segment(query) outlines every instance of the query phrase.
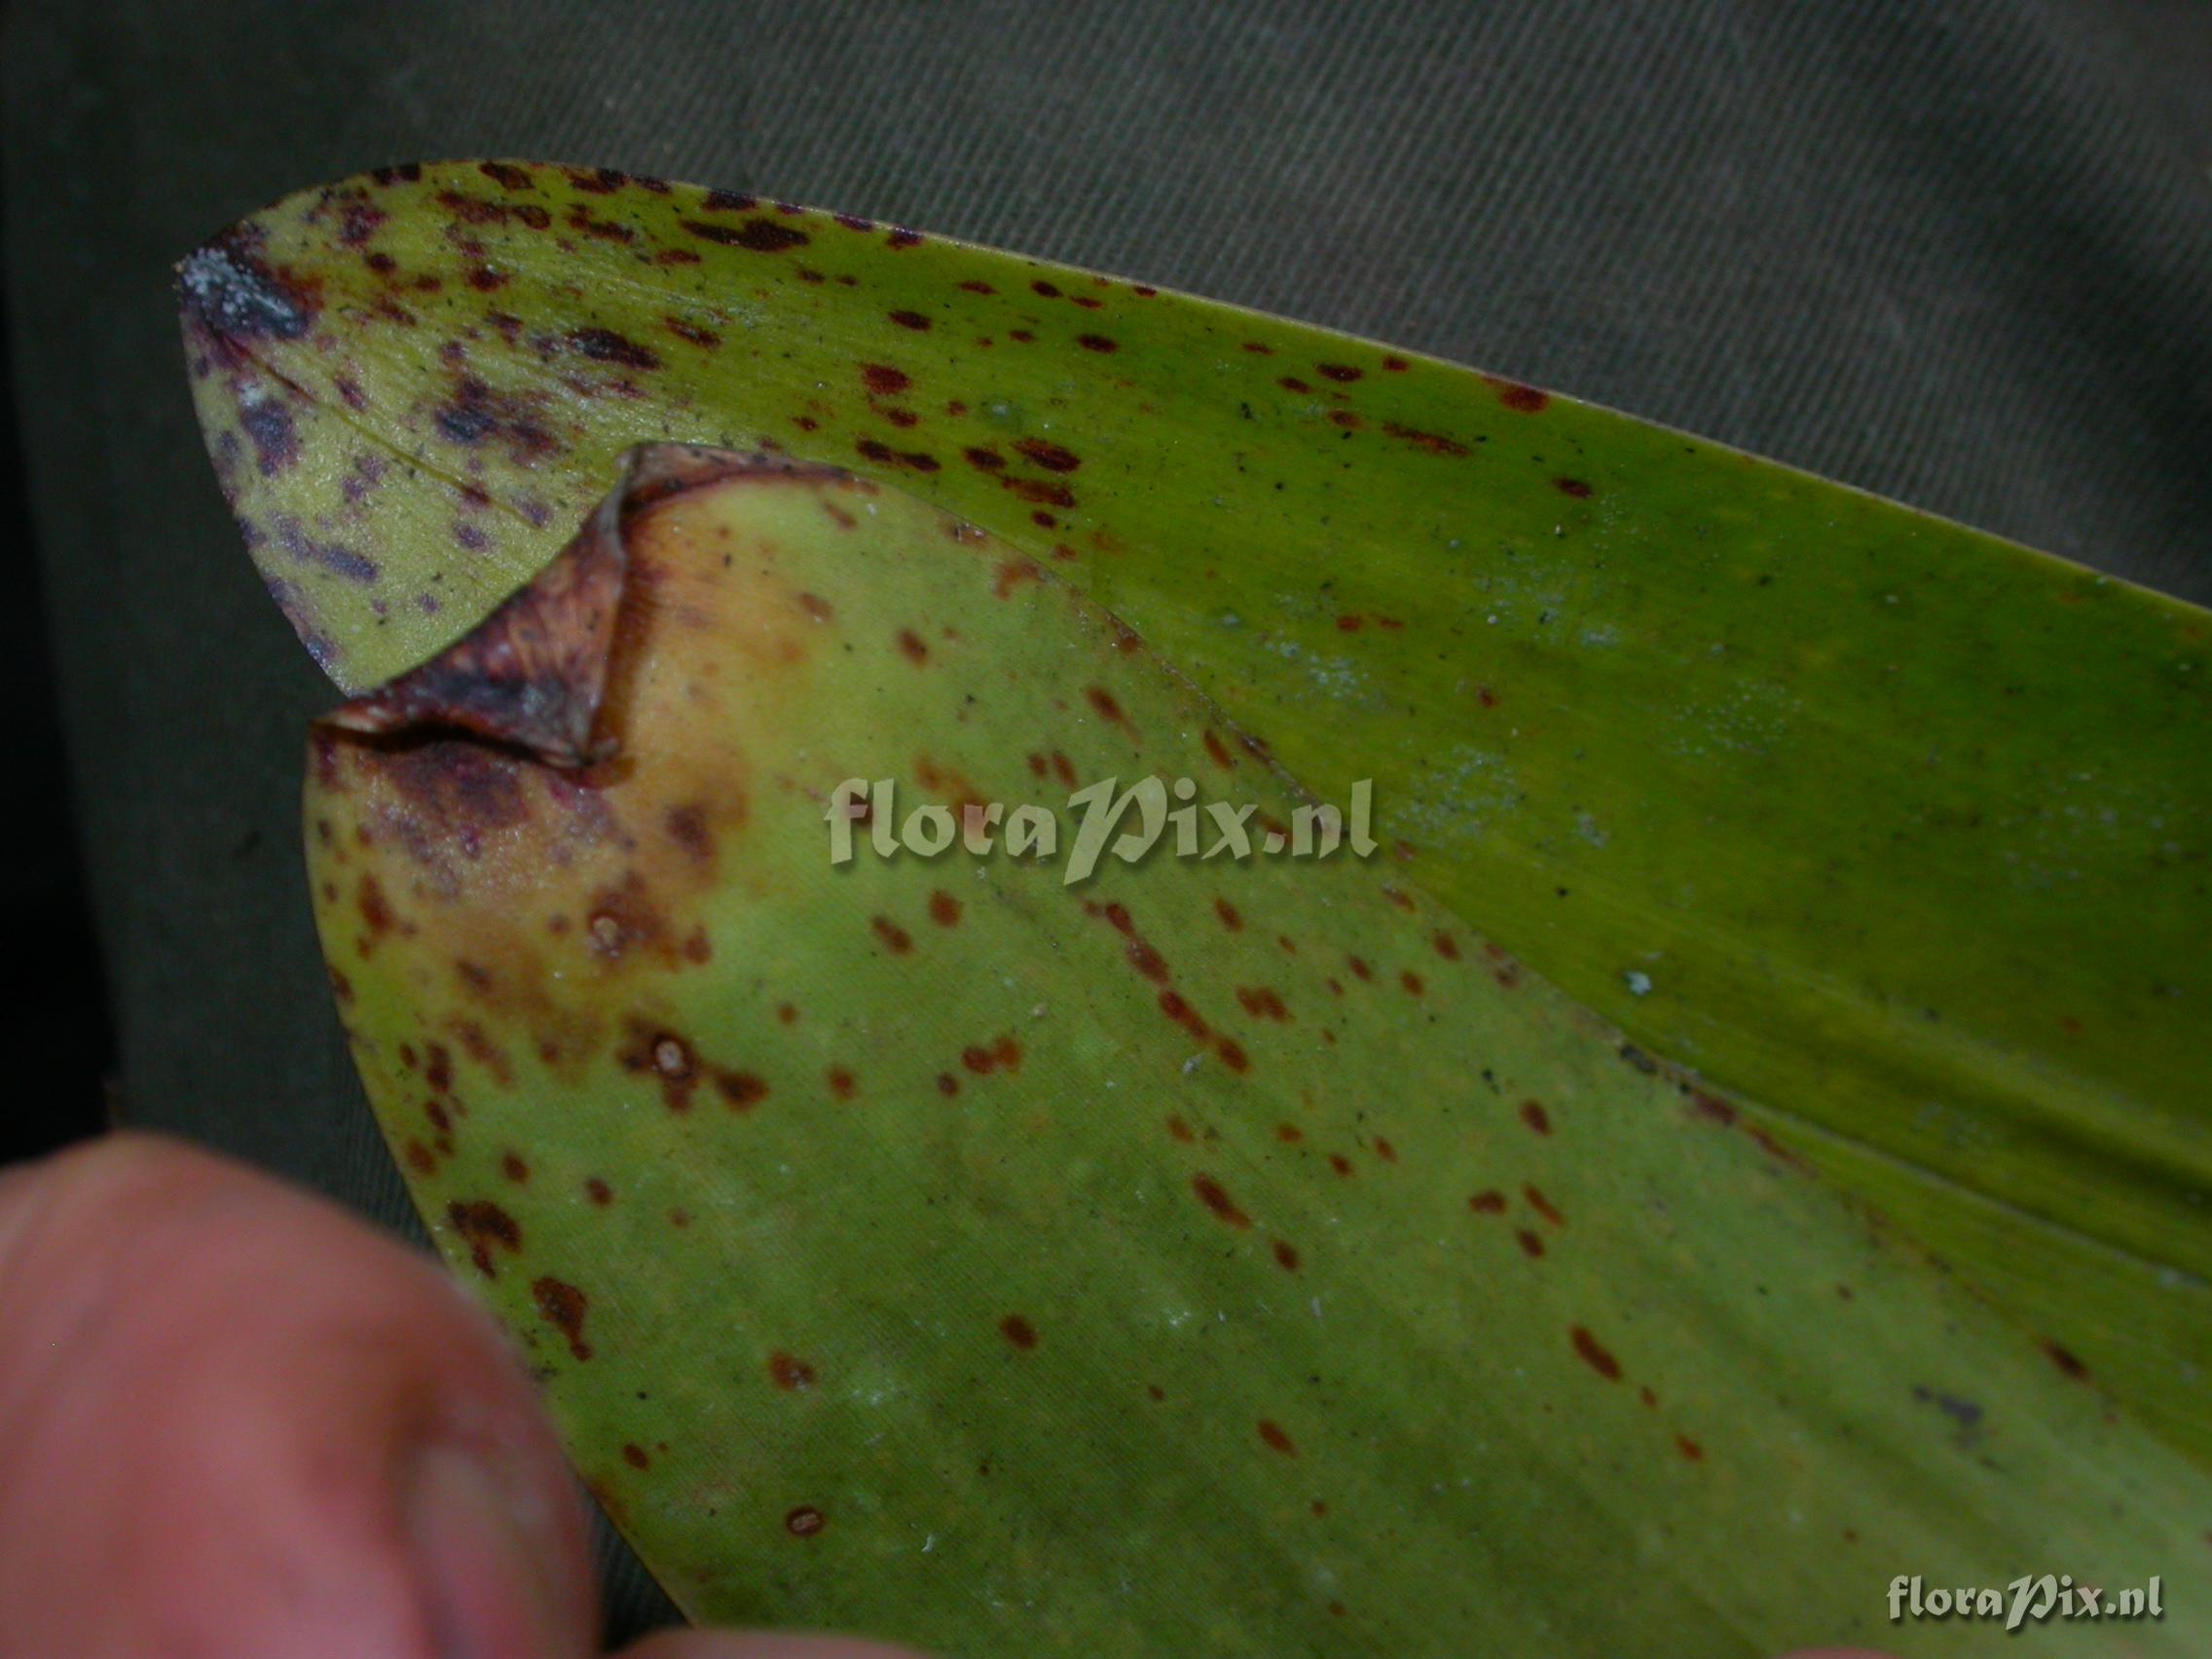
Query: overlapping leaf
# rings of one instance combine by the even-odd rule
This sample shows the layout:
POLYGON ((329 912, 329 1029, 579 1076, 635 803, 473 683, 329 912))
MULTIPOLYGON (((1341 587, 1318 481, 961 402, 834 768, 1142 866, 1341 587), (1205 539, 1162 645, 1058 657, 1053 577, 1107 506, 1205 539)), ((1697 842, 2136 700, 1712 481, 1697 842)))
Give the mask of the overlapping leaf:
POLYGON ((2037 1567, 2118 1589, 2174 1580, 2164 1623, 2029 1627, 2022 1651, 2196 1651, 2207 1627, 2183 1597, 2212 1482, 1790 1160, 1411 887, 1400 860, 1153 856, 1070 884, 1060 858, 869 851, 913 809, 1055 800, 1075 780, 1182 778, 1270 826, 1295 826, 1298 795, 1134 636, 1022 554, 905 493, 826 469, 658 449, 541 583, 423 677, 355 708, 315 742, 306 808, 319 926, 369 1094, 440 1242, 533 1349, 580 1467, 682 1605, 714 1619, 852 1628, 965 1654, 1733 1653, 1857 1638, 1901 1653, 1956 1651, 1990 1640, 1987 1625, 1887 1623, 1891 1576, 1997 1586, 2037 1567), (594 691, 608 670, 598 733, 620 751, 578 771, 486 739, 594 691), (852 777, 895 781, 837 865, 825 813, 852 777), (441 701, 478 732, 385 731, 441 701), (628 561, 609 656, 566 648, 608 634, 605 580, 628 561))

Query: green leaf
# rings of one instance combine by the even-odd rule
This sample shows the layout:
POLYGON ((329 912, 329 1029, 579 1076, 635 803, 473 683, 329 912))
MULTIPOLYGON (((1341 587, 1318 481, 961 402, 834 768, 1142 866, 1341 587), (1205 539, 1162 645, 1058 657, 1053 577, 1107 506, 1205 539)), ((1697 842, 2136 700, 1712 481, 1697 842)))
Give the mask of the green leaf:
MULTIPOLYGON (((681 1604, 702 1618, 851 1628, 964 1654, 1747 1653, 1852 1638, 1902 1653, 1954 1651, 1973 1626, 1887 1622, 1891 1577, 1992 1586, 2046 1568, 2116 1590, 2196 1561, 2212 1482, 1788 1157, 1414 889, 1398 858, 1107 857, 1086 881, 1060 857, 875 855, 866 843, 918 808, 1061 801, 1074 781, 1177 779, 1291 830, 1303 797, 1141 641, 1028 556, 905 492, 827 468, 660 447, 548 571, 454 652, 342 712, 313 744, 306 809, 319 926, 369 1095, 439 1241, 531 1347, 580 1468, 681 1604), (893 780, 845 864, 830 857, 847 779, 893 780), (578 769, 573 734, 605 686, 600 756, 578 769)), ((2212 1625, 2177 1594, 2163 1624, 2028 1627, 2022 1651, 2199 1651, 2212 1625)))
POLYGON ((604 171, 468 163, 398 169, 289 198, 191 257, 180 274, 198 396, 211 450, 270 586, 340 685, 360 690, 450 645, 555 552, 638 440, 695 439, 828 459, 899 482, 988 528, 1119 611, 1308 784, 1327 794, 1373 776, 1381 816, 1432 891, 1641 1044, 1697 1069, 1763 1126, 1889 1214, 2200 1457, 2212 1451, 2207 1136, 2212 733, 2204 612, 1734 452, 1526 387, 1302 326, 896 229, 604 171))

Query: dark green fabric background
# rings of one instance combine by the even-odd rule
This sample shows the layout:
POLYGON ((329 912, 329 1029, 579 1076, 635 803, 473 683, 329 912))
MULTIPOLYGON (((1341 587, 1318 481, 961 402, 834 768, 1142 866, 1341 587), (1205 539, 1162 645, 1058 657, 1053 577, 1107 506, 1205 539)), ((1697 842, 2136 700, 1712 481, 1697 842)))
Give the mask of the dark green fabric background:
MULTIPOLYGON (((331 697, 259 589, 198 449, 168 299, 167 265, 225 221, 293 188, 387 162, 484 153, 594 163, 777 195, 1060 258, 1386 338, 1738 443, 2201 601, 2212 600, 2212 0, 1851 0, 1031 5, 834 0, 827 4, 282 4, 260 0, 18 0, 4 17, 7 273, 19 403, 81 830, 114 996, 126 1113, 263 1161, 404 1227, 404 1204, 339 1045, 310 933, 294 833, 300 729, 331 697)), ((635 1567, 615 1569, 620 1625, 654 1606, 635 1567)))

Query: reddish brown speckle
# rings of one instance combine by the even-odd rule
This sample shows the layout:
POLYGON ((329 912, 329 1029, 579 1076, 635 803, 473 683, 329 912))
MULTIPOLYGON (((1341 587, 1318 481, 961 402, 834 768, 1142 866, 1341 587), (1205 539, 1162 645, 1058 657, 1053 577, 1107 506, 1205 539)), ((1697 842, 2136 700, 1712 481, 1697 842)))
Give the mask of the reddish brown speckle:
POLYGON ((581 1334, 589 1305, 586 1296, 578 1287, 548 1275, 537 1279, 532 1285, 533 1296, 541 1316, 567 1339, 572 1355, 578 1362, 592 1358, 592 1349, 581 1334))
POLYGON ((1215 1178, 1202 1172, 1192 1176, 1192 1189, 1200 1201, 1219 1219, 1229 1226, 1239 1229, 1248 1229, 1251 1225, 1250 1218, 1235 1201, 1215 1178))
POLYGON ((1039 1342, 1039 1335, 1029 1320, 1016 1312, 1006 1316, 1000 1323, 1000 1330, 1008 1342, 1018 1350, 1027 1351, 1035 1348, 1039 1342))
POLYGON ((1241 931, 1243 924, 1240 913, 1225 899, 1217 899, 1214 903, 1217 915, 1227 929, 1232 932, 1241 931))
POLYGON ((1499 401, 1507 408, 1516 412, 1531 414, 1540 412, 1548 406, 1549 396, 1543 391, 1528 386, 1514 383, 1506 383, 1499 386, 1499 401))
POLYGON ((877 364, 866 364, 862 367, 863 380, 869 391, 881 396, 893 396, 907 390, 911 384, 908 375, 894 367, 877 364))
POLYGON ((775 1386, 786 1391, 798 1391, 812 1386, 817 1379, 816 1370, 810 1363, 790 1353, 779 1350, 770 1354, 767 1364, 769 1375, 775 1386))
POLYGON ((1408 994, 1417 997, 1422 996, 1425 988, 1424 982, 1419 975, 1408 970, 1401 973, 1400 979, 1401 985, 1408 994))
POLYGON ((1295 1444, 1285 1430, 1272 1419, 1261 1419, 1256 1425, 1258 1435, 1266 1445, 1277 1453, 1287 1456, 1298 1456, 1295 1444))
POLYGON ((930 653, 926 645, 912 629, 901 629, 897 637, 900 649, 911 662, 918 666, 927 662, 930 653))
POLYGON ((1328 1161, 1332 1168, 1339 1176, 1348 1178, 1354 1174, 1354 1167, 1348 1158, 1341 1154, 1330 1154, 1328 1161))
POLYGON ((1540 1103, 1531 1098, 1521 1102, 1519 1114, 1527 1126, 1537 1135, 1549 1135, 1551 1128, 1548 1115, 1540 1103))
POLYGON ((810 238, 803 232, 765 218, 754 218, 734 227, 695 220, 681 220, 682 228, 694 237, 719 244, 763 253, 778 253, 808 244, 810 238))
POLYGON ((1072 472, 1080 466, 1081 461, 1073 452, 1060 445, 1036 438, 1025 438, 1016 441, 1014 448, 1036 464, 1048 470, 1060 473, 1072 472))
POLYGON ((1573 1348, 1579 1357, 1602 1377, 1609 1381, 1619 1381, 1622 1370, 1616 1358, 1585 1327, 1578 1325, 1571 1328, 1569 1335, 1573 1348))
POLYGON ((1446 960, 1456 961, 1460 959, 1460 954, 1456 943, 1449 934, 1439 932, 1434 937, 1432 942, 1438 955, 1446 960))
POLYGON ((960 902, 941 890, 934 891, 929 902, 929 912, 932 919, 938 926, 949 928, 958 924, 963 909, 960 902))
POLYGON ((1466 445, 1444 435, 1412 427, 1393 422, 1384 422, 1382 429, 1390 437, 1411 444, 1431 454, 1455 458, 1465 457, 1469 452, 1466 445))
POLYGON ((1079 336, 1077 342, 1083 349, 1096 352, 1109 353, 1117 351, 1119 348, 1118 343, 1109 337, 1093 333, 1087 333, 1079 336))
POLYGON ((1321 363, 1316 365, 1317 372, 1324 377, 1339 383, 1350 383, 1362 378, 1363 371, 1353 366, 1332 363, 1321 363))
POLYGON ((793 1535, 800 1537, 810 1537, 821 1532, 826 1525, 826 1517, 817 1507, 801 1505, 789 1511, 785 1519, 786 1530, 793 1535))
POLYGON ((1516 1232, 1516 1239, 1523 1251, 1531 1258, 1539 1258, 1543 1256, 1545 1248, 1541 1238, 1533 1231, 1523 1229, 1516 1232))
POLYGON ((1705 1455, 1702 1446, 1695 1440, 1686 1435, 1677 1433, 1675 1437, 1675 1444, 1681 1456, 1690 1461, 1702 1461, 1705 1455))
POLYGON ((584 1182, 584 1188, 588 1200, 597 1207, 606 1207, 611 1202, 612 1195, 610 1187, 603 1178, 591 1177, 584 1182))
POLYGON ((1279 994, 1269 986, 1237 987, 1236 994, 1239 1003, 1247 1014, 1255 1018, 1271 1019, 1276 1022, 1288 1022, 1291 1016, 1279 994))
POLYGON ((2066 1346, 2052 1340, 2046 1340, 2042 1345, 2046 1355, 2065 1376, 2076 1381, 2086 1381, 2089 1376, 2088 1366, 2066 1346))
POLYGON ((1575 498, 1588 498, 1592 493, 1592 486, 1585 481, 1569 477, 1559 477, 1554 480, 1554 486, 1563 494, 1575 498))
POLYGON ((1158 1004, 1162 1014, 1189 1031, 1194 1038, 1203 1042, 1210 1037, 1210 1030, 1204 1021, 1180 994, 1172 989, 1165 989, 1160 993, 1158 1004))
POLYGON ((608 362, 643 371, 661 368, 661 360, 655 352, 609 329, 594 327, 572 331, 569 337, 570 347, 580 354, 596 361, 608 362))
POLYGON ((1727 1102, 1704 1090, 1692 1089, 1688 1096, 1694 1113, 1723 1126, 1734 1124, 1737 1116, 1735 1108, 1727 1102))
POLYGON ((913 331, 927 331, 932 327, 931 319, 922 313, 909 310, 901 310, 888 313, 891 321, 900 326, 913 331))
POLYGON ((852 1098, 856 1088, 856 1082, 853 1072, 842 1066, 832 1066, 827 1069, 826 1081, 832 1095, 840 1101, 852 1098))
POLYGON ((756 1075, 740 1071, 718 1070, 715 1076, 717 1088, 732 1110, 744 1111, 758 1103, 768 1092, 767 1085, 756 1075))
POLYGON ((495 1247, 510 1254, 520 1252, 522 1237, 518 1224, 498 1204, 488 1200, 457 1201, 448 1204, 447 1218, 450 1225, 468 1247, 473 1264, 487 1278, 496 1276, 495 1247))
POLYGON ((1272 1245, 1272 1252, 1278 1265, 1286 1271, 1295 1272, 1299 1270, 1301 1258, 1298 1251, 1287 1240, 1275 1239, 1272 1245))
POLYGON ((1242 1074, 1248 1071, 1250 1066, 1249 1056, 1241 1045, 1232 1038, 1222 1037, 1217 1044, 1217 1051, 1224 1064, 1234 1073, 1242 1074))
POLYGON ((529 1166, 525 1160, 515 1153, 510 1152, 503 1155, 501 1161, 501 1171, 506 1179, 517 1184, 527 1184, 530 1174, 529 1166))
POLYGON ((871 918, 871 929, 886 947, 895 955, 903 955, 910 951, 912 946, 911 937, 905 930, 881 914, 871 918))
POLYGON ((1497 1190, 1490 1189, 1471 1195, 1468 1200, 1469 1208, 1479 1214, 1493 1214, 1502 1213, 1507 1203, 1505 1196, 1497 1190))
POLYGON ((644 1470, 649 1468, 650 1458, 643 1448, 633 1443, 627 1443, 622 1450, 622 1455, 626 1462, 635 1469, 644 1470))

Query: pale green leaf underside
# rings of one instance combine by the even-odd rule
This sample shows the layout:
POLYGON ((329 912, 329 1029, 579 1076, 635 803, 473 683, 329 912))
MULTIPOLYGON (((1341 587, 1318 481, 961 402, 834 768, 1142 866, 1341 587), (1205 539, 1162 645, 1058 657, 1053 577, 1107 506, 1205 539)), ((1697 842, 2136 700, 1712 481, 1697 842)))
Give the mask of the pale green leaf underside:
POLYGON ((319 922, 369 1093, 439 1241, 531 1346, 583 1473, 686 1610, 713 1620, 854 1629, 965 1655, 1746 1654, 1849 1640, 1907 1655, 1980 1650, 1986 1626, 1887 1623, 1890 1577, 1994 1586, 2040 1567, 2116 1588, 2168 1576, 2164 1624, 2030 1627, 2021 1652, 2194 1652, 2208 1629, 2181 1587, 2200 1555, 2212 1483, 1899 1242, 1402 881, 1396 863, 1151 859, 1069 887, 1060 861, 829 859, 823 804, 844 777, 896 777, 912 801, 1055 799, 1058 778, 1194 777, 1207 795, 1290 817, 1282 780, 1221 742, 1220 719, 1114 624, 924 501, 858 480, 741 471, 632 520, 631 561, 645 600, 618 653, 620 760, 580 780, 475 743, 318 743, 307 804, 319 922))

